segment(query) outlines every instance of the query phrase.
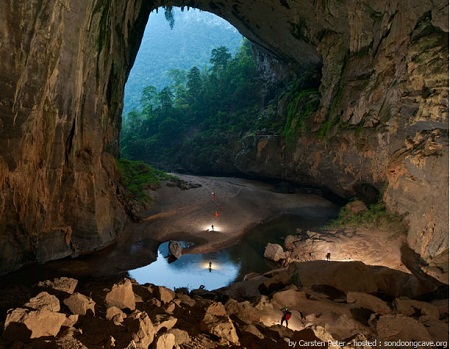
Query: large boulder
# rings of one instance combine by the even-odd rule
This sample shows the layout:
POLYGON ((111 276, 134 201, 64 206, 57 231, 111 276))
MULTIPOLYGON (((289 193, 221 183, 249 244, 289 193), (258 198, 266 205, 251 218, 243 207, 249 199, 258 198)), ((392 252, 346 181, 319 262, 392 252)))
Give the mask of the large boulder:
POLYGON ((183 248, 182 247, 180 243, 175 241, 170 241, 168 246, 170 255, 177 259, 178 259, 181 257, 183 248))
POLYGON ((136 310, 129 316, 128 316, 124 322, 125 327, 126 327, 128 332, 131 336, 131 340, 134 341, 135 345, 139 348, 148 348, 153 341, 155 337, 155 331, 151 320, 146 312, 141 312, 136 310))
POLYGON ((54 312, 59 312, 60 310, 60 302, 58 298, 57 297, 46 292, 41 292, 36 296, 30 299, 24 306, 31 309, 38 310, 48 310, 54 312))
POLYGON ((368 293, 376 292, 378 289, 375 277, 371 268, 359 261, 345 262, 323 261, 310 261, 301 263, 294 263, 290 265, 289 270, 293 278, 294 283, 298 286, 309 287, 316 285, 328 285, 343 291, 356 291, 368 293))
POLYGON ((48 280, 41 282, 40 281, 37 285, 40 287, 46 287, 51 288, 58 291, 64 292, 69 294, 73 294, 78 283, 78 280, 72 278, 64 277, 59 277, 61 278, 56 278, 52 281, 48 280))
POLYGON ((364 308, 372 311, 378 314, 387 314, 391 312, 391 308, 389 307, 387 303, 377 297, 366 293, 349 291, 347 294, 347 303, 353 304, 357 307, 364 308))
POLYGON ((70 310, 74 315, 86 315, 90 311, 95 316, 95 303, 91 298, 77 292, 66 298, 63 302, 70 310))
POLYGON ((286 257, 285 253, 282 247, 278 244, 276 244, 268 243, 266 247, 265 246, 264 257, 267 259, 276 262, 280 261, 281 259, 285 259, 286 257))
POLYGON ((40 310, 32 310, 24 308, 18 308, 8 311, 5 322, 3 336, 9 340, 13 341, 17 340, 22 341, 26 341, 30 339, 51 336, 56 336, 59 332, 63 324, 66 320, 66 316, 61 313, 49 310, 44 308, 40 310))
POLYGON ((113 285, 111 291, 106 294, 105 301, 108 306, 115 306, 120 309, 124 309, 127 308, 131 310, 134 310, 136 306, 135 296, 132 288, 132 284, 129 279, 125 279, 125 280, 117 284, 113 285))
POLYGON ((200 329, 204 332, 215 336, 221 339, 221 343, 226 344, 239 345, 239 338, 233 323, 228 316, 224 306, 220 303, 212 303, 206 310, 205 315, 200 324, 200 329))
POLYGON ((175 292, 171 290, 166 287, 162 286, 156 286, 154 290, 154 293, 157 298, 163 303, 168 303, 172 301, 175 297, 175 292))

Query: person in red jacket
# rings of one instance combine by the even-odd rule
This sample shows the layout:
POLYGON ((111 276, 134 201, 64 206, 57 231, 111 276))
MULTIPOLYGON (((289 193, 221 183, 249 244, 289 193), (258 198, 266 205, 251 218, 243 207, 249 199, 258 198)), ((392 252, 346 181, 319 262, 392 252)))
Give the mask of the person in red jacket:
POLYGON ((285 305, 282 310, 283 313, 281 321, 281 327, 285 321, 286 323, 286 327, 288 327, 288 321, 290 318, 292 314, 288 309, 287 305, 286 307, 285 305))

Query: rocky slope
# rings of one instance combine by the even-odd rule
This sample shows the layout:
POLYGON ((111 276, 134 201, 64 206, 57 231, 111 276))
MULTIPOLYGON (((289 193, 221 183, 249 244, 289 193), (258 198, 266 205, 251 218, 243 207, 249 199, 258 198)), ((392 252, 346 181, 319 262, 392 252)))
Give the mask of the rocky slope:
POLYGON ((405 296, 416 296, 407 285, 415 282, 414 277, 397 271, 370 267, 360 262, 336 262, 317 261, 304 263, 292 264, 290 268, 251 278, 227 288, 211 291, 200 289, 190 291, 181 289, 175 291, 151 284, 140 285, 127 278, 118 282, 81 282, 65 277, 38 283, 25 304, 16 306, 3 315, 0 345, 17 348, 168 348, 224 348, 228 347, 259 348, 287 347, 291 343, 297 343, 298 347, 326 345, 330 348, 353 348, 383 346, 411 347, 413 342, 433 342, 433 346, 444 346, 448 338, 448 298, 431 302, 412 299, 405 296), (288 306, 292 314, 286 327, 280 325, 283 306, 288 306), (321 275, 317 280, 313 275, 321 275))
MULTIPOLYGON (((133 1, 123 2, 92 0, 81 3, 72 0, 27 2, 22 0, 0 4, 0 78, 2 89, 0 104, 0 273, 5 273, 29 261, 44 261, 94 250, 105 246, 114 240, 125 224, 126 216, 118 197, 117 173, 113 158, 118 152, 118 139, 124 84, 138 48, 150 10, 162 5, 192 6, 215 13, 228 20, 257 45, 266 78, 275 82, 320 66, 320 108, 307 122, 307 131, 291 146, 287 146, 276 136, 252 136, 235 161, 242 171, 325 186, 344 196, 357 195, 361 188, 373 188, 383 192, 383 198, 390 208, 405 216, 410 225, 408 242, 428 263, 428 272, 448 281, 448 2, 442 1, 326 1, 202 1, 133 1), (326 129, 325 137, 318 137, 316 131, 326 129)), ((282 117, 286 117, 286 105, 281 100, 275 111, 282 117)))

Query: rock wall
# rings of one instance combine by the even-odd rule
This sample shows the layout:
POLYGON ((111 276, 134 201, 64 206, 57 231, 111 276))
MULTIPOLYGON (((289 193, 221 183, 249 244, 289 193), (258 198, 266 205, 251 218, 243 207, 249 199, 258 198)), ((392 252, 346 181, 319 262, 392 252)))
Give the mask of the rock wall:
POLYGON ((113 155, 118 153, 118 141, 124 84, 148 17, 149 7, 145 1, 120 2, 116 1, 7 1, 0 3, 0 81, 1 85, 0 116, 0 275, 30 261, 41 262, 97 249, 108 244, 116 238, 126 219, 122 206, 116 198, 117 176, 113 155))
MULTIPOLYGON (((320 108, 309 121, 308 132, 303 133, 294 146, 285 144, 276 136, 252 136, 245 141, 235 163, 242 171, 327 186, 341 195, 352 196, 362 184, 384 189, 384 199, 391 209, 406 215, 410 223, 409 243, 417 251, 439 272, 448 260, 448 1, 421 1, 355 0, 347 1, 287 0, 237 1, 176 0, 146 1, 89 0, 81 3, 70 0, 36 0, 29 2, 8 1, 0 5, 0 79, 2 90, 0 105, 0 274, 9 271, 28 260, 44 261, 100 248, 114 240, 125 222, 124 210, 117 198, 117 175, 113 155, 117 155, 124 83, 138 48, 150 10, 163 5, 189 6, 212 12, 226 19, 258 46, 261 57, 266 57, 266 76, 271 79, 322 65, 320 89, 320 108), (326 125, 326 137, 317 137, 317 131, 326 125)), ((278 109, 281 118, 286 107, 281 100, 278 109)))

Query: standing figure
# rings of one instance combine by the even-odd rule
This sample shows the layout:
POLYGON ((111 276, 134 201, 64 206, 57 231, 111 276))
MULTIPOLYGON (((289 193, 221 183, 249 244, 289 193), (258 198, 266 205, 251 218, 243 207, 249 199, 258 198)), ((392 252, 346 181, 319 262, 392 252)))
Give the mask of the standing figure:
POLYGON ((329 261, 330 261, 331 257, 331 253, 329 251, 326 255, 326 260, 329 261))
POLYGON ((287 305, 286 307, 285 305, 282 310, 283 313, 281 321, 281 327, 283 324, 283 322, 286 322, 286 328, 288 328, 288 321, 290 318, 292 314, 288 309, 287 305))

